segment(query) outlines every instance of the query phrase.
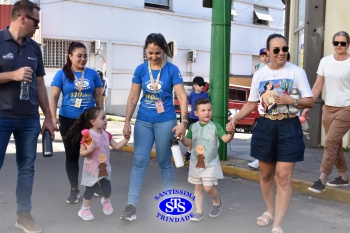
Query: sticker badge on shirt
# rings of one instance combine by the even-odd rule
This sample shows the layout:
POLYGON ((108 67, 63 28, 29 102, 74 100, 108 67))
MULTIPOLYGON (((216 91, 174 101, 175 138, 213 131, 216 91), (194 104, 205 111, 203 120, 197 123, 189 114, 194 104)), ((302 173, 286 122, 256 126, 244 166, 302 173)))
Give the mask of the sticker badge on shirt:
POLYGON ((82 99, 80 98, 76 98, 75 104, 74 107, 79 108, 81 107, 82 99))
POLYGON ((155 101, 155 103, 156 109, 158 114, 163 113, 165 111, 164 108, 163 103, 161 99, 159 99, 155 101))

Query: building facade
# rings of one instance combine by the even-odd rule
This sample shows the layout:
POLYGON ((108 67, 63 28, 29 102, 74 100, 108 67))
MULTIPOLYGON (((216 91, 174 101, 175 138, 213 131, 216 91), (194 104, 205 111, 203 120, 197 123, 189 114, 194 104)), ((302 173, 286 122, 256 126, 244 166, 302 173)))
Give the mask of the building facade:
MULTIPOLYGON (((106 109, 108 113, 123 116, 125 115, 125 107, 131 84, 131 79, 135 68, 146 59, 143 47, 147 35, 151 33, 162 33, 174 49, 174 58, 169 60, 178 66, 185 81, 190 83, 195 76, 203 76, 205 80, 209 80, 211 33, 211 19, 212 9, 203 7, 202 0, 69 0, 60 1, 44 0, 38 1, 32 0, 41 6, 41 24, 36 40, 42 44, 45 66, 47 74, 45 80, 49 93, 51 81, 54 75, 65 63, 68 46, 71 41, 81 41, 86 45, 89 55, 88 67, 104 69, 109 83, 109 93, 106 109)), ((230 72, 232 79, 231 83, 251 80, 254 65, 258 63, 258 51, 265 46, 266 40, 269 34, 276 33, 284 34, 284 4, 279 0, 233 0, 232 7, 230 62, 230 72)), ((2 3, 14 4, 15 0, 2 0, 2 3)))
MULTIPOLYGON (((305 69, 311 86, 315 83, 317 74, 316 73, 321 58, 334 53, 332 42, 332 38, 335 33, 339 31, 345 31, 350 33, 350 15, 347 13, 350 6, 350 1, 346 0, 329 1, 323 0, 285 0, 286 4, 286 8, 290 9, 290 16, 287 20, 289 27, 285 29, 289 31, 289 43, 291 54, 291 61, 305 69)), ((320 145, 324 145, 325 135, 321 120, 322 120, 322 114, 323 98, 327 90, 324 88, 319 99, 315 101, 315 105, 311 110, 309 123, 310 127, 311 140, 307 142, 309 146, 316 147, 320 145)), ((343 146, 350 145, 350 131, 343 137, 343 146)))

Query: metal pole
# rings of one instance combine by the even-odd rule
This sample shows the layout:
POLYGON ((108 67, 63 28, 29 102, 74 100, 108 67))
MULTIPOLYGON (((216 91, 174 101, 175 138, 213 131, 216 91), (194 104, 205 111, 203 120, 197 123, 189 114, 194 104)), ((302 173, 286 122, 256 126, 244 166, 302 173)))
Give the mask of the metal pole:
MULTIPOLYGON (((230 44, 231 22, 231 0, 212 0, 212 22, 211 41, 210 64, 210 95, 213 107, 213 121, 219 123, 225 129, 228 118, 228 97, 229 75, 230 53, 230 44)), ((219 152, 220 160, 227 160, 227 145, 221 141, 218 151, 219 152)))

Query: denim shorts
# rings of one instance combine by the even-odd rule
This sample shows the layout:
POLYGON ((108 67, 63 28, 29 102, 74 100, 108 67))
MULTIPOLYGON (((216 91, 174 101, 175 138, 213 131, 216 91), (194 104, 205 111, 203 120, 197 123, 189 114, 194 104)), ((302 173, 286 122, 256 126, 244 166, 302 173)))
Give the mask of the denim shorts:
POLYGON ((253 135, 251 141, 251 156, 259 160, 266 162, 292 162, 303 161, 304 157, 305 145, 303 139, 303 134, 300 121, 298 117, 284 119, 282 120, 271 120, 267 118, 260 117, 254 130, 253 135))

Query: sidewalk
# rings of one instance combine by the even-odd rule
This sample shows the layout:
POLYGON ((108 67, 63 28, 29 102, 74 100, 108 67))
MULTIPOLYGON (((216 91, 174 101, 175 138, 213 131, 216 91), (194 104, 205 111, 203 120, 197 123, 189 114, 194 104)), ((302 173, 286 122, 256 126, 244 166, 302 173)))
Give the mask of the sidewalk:
MULTIPOLYGON (((326 186, 326 191, 319 194, 308 191, 308 187, 312 185, 319 178, 320 172, 319 170, 323 154, 323 148, 306 148, 305 152, 304 161, 296 163, 295 169, 294 169, 292 182, 293 190, 310 195, 310 197, 320 198, 324 199, 337 201, 343 203, 350 204, 350 186, 346 187, 336 188, 326 186)), ((247 163, 255 159, 250 156, 250 144, 251 134, 240 133, 236 133, 233 140, 228 144, 227 151, 227 160, 222 162, 222 168, 225 176, 237 176, 241 178, 254 181, 259 182, 259 172, 248 167, 247 163)), ((114 121, 109 121, 107 128, 114 136, 117 140, 123 137, 122 132, 124 118, 122 117, 108 116, 114 121)), ((123 150, 130 152, 133 152, 133 141, 132 138, 123 150)), ((332 180, 339 175, 334 167, 331 175, 327 179, 332 180)), ((347 158, 348 167, 350 167, 350 152, 345 152, 346 160, 347 158)), ((181 145, 181 149, 184 155, 187 149, 187 148, 181 145)), ((154 149, 151 154, 153 158, 157 156, 154 149)))

